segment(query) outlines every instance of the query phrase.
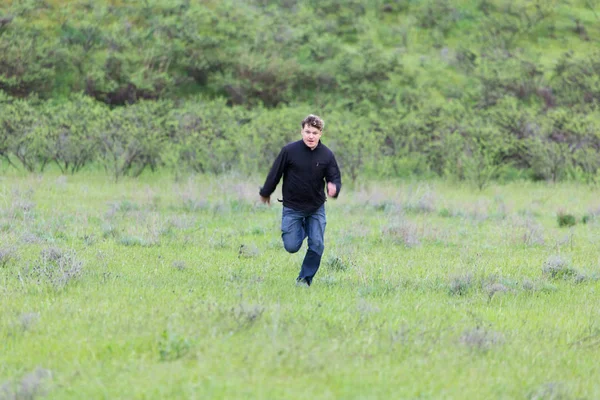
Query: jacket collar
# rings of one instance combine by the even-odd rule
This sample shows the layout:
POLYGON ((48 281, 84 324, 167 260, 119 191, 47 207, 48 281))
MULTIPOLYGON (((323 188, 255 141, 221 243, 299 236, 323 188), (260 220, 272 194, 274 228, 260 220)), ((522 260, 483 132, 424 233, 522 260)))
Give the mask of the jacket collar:
POLYGON ((305 142, 301 139, 300 141, 305 148, 311 151, 314 151, 322 147, 322 143, 320 139, 317 145, 314 149, 312 149, 304 143, 305 142))

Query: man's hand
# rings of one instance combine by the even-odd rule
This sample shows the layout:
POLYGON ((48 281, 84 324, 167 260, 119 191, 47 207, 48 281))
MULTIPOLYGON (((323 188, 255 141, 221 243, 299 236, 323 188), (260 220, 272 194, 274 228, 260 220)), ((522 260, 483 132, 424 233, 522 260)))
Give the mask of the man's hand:
POLYGON ((333 197, 335 196, 337 192, 337 188, 335 184, 331 182, 328 182, 327 187, 328 191, 328 195, 329 197, 333 197))
POLYGON ((271 196, 267 197, 260 196, 261 202, 270 206, 270 197, 271 196))

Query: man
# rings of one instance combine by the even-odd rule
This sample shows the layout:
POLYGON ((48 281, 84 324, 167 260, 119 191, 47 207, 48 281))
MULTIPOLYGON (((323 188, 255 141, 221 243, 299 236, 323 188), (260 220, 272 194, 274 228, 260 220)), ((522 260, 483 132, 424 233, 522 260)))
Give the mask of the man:
POLYGON ((263 203, 270 204, 270 197, 283 175, 283 205, 281 229, 284 248, 290 253, 296 253, 302 245, 304 238, 308 237, 308 248, 297 281, 299 285, 310 286, 319 267, 324 248, 324 234, 326 223, 324 186, 327 181, 327 193, 330 198, 337 198, 341 187, 341 175, 334 155, 330 149, 320 142, 324 126, 323 119, 314 115, 309 115, 301 123, 302 140, 290 143, 283 147, 273 165, 259 194, 263 203))

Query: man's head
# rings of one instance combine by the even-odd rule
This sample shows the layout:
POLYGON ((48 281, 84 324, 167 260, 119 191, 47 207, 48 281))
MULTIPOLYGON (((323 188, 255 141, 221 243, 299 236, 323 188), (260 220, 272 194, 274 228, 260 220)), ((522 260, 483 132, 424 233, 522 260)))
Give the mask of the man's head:
POLYGON ((306 117, 301 123, 302 129, 301 133, 302 133, 303 142, 310 148, 312 149, 316 148, 318 144, 321 137, 324 126, 324 121, 320 117, 311 114, 306 117))

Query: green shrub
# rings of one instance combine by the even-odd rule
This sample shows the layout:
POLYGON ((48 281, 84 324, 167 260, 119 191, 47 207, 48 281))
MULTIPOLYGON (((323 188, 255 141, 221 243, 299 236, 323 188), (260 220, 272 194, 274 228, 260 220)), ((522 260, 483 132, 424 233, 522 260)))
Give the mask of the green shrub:
POLYGON ((584 13, 594 14, 589 8, 572 5, 580 17, 575 21, 553 1, 482 1, 472 8, 447 0, 418 2, 401 0, 368 2, 363 0, 325 1, 271 0, 190 2, 186 0, 157 0, 124 6, 80 0, 45 2, 5 2, 0 5, 0 157, 5 162, 35 173, 53 165, 65 173, 75 173, 92 164, 101 165, 116 179, 166 167, 179 176, 184 173, 265 172, 283 144, 299 138, 297 123, 308 113, 319 113, 328 121, 323 141, 335 150, 344 176, 353 182, 366 177, 446 176, 469 182, 482 190, 491 182, 530 176, 533 180, 600 182, 600 124, 597 50, 587 40, 584 13), (573 50, 553 60, 552 46, 562 46, 560 40, 582 40, 573 50))
POLYGON ((574 215, 566 213, 562 211, 557 214, 557 219, 559 227, 571 227, 575 225, 576 225, 576 218, 574 215))
POLYGON ((159 358, 162 362, 175 361, 187 355, 191 349, 190 341, 186 338, 174 332, 170 329, 165 329, 162 333, 158 342, 159 358))

